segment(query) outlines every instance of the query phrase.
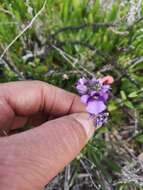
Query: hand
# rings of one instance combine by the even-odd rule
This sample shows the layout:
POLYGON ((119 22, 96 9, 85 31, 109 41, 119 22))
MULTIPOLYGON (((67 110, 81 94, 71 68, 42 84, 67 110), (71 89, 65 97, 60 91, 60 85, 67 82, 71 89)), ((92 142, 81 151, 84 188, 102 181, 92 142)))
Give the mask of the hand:
MULTIPOLYGON (((72 160, 73 160, 80 151, 92 136, 94 132, 93 122, 89 116, 85 111, 85 106, 81 103, 80 98, 76 95, 40 81, 26 81, 22 82, 15 82, 0 84, 0 131, 1 135, 5 135, 6 133, 10 133, 15 129, 19 128, 25 125, 39 126, 24 132, 0 138, 0 186, 1 190, 39 190, 56 175, 72 160)), ((112 77, 104 77, 101 81, 107 84, 111 84, 113 81, 112 77)))
POLYGON ((72 160, 73 160, 87 142, 94 132, 93 121, 89 119, 89 115, 85 111, 85 107, 80 101, 79 97, 74 94, 70 93, 58 88, 39 81, 25 81, 23 82, 15 82, 0 84, 0 127, 1 135, 11 132, 15 129, 27 124, 38 127, 32 129, 21 133, 0 138, 0 184, 1 190, 9 190, 7 189, 16 190, 38 190, 43 188, 45 184, 53 178, 59 172, 72 160))

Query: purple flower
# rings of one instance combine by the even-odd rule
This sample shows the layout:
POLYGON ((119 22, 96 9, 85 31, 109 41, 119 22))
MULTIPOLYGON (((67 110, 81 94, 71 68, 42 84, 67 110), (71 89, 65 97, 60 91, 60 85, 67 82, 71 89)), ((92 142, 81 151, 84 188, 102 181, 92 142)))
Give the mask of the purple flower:
POLYGON ((87 95, 82 95, 81 97, 81 101, 82 103, 87 104, 88 100, 90 97, 90 96, 86 94, 87 95))
POLYGON ((104 105, 103 101, 97 100, 93 100, 95 101, 89 101, 87 105, 86 109, 90 114, 94 114, 97 115, 105 110, 106 108, 105 103, 104 105))
POLYGON ((102 113, 97 116, 95 122, 95 126, 99 127, 106 123, 109 115, 109 113, 105 112, 107 113, 102 113))
POLYGON ((99 86, 103 83, 99 82, 101 81, 95 78, 91 78, 93 79, 89 80, 89 85, 93 86, 97 85, 99 86))
POLYGON ((89 81, 85 78, 83 77, 79 79, 77 83, 83 85, 87 84, 88 82, 89 81))
POLYGON ((80 78, 77 83, 76 88, 78 92, 78 93, 82 95, 87 93, 88 89, 87 82, 89 81, 83 77, 84 78, 80 78))
POLYGON ((102 101, 106 103, 108 99, 109 95, 107 92, 103 92, 102 89, 99 93, 100 99, 102 99, 102 101))
POLYGON ((109 92, 110 88, 111 89, 110 85, 102 85, 102 89, 100 89, 104 92, 109 92))
POLYGON ((86 104, 87 104, 87 108, 86 106, 87 111, 91 114, 95 114, 96 115, 100 113, 106 109, 106 107, 104 103, 104 96, 103 98, 104 93, 101 97, 100 93, 96 92, 97 91, 93 91, 89 94, 88 94, 81 96, 81 101, 86 104))
POLYGON ((108 113, 103 112, 106 110, 106 103, 109 97, 110 85, 106 84, 103 83, 101 79, 100 80, 95 78, 89 79, 87 79, 83 77, 79 79, 76 85, 76 88, 78 92, 81 96, 81 102, 85 104, 86 104, 86 109, 89 114, 94 118, 95 118, 95 126, 102 126, 107 120, 108 113))
POLYGON ((86 85, 84 85, 78 84, 76 87, 76 88, 79 93, 79 94, 84 95, 82 94, 86 94, 88 89, 86 85))

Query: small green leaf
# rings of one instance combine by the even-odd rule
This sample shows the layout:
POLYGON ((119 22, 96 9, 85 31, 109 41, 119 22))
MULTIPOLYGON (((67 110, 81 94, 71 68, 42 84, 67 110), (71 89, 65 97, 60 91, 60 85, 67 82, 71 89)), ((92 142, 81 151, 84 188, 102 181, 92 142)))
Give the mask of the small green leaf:
POLYGON ((112 102, 109 103, 108 108, 109 112, 116 110, 118 107, 116 103, 112 101, 112 102))
POLYGON ((130 98, 134 98, 138 96, 137 92, 133 92, 129 94, 128 97, 130 98))
POLYGON ((122 90, 121 89, 120 93, 122 100, 126 100, 127 98, 125 92, 122 90))
POLYGON ((131 101, 125 101, 124 103, 128 108, 133 109, 134 109, 134 106, 131 101))

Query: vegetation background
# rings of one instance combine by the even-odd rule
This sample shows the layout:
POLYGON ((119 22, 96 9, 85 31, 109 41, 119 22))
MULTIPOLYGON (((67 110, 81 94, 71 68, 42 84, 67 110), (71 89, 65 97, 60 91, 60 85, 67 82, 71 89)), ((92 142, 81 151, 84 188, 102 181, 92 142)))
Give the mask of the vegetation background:
POLYGON ((143 88, 143 0, 49 0, 0 0, 0 82, 30 79, 44 81, 51 83, 67 90, 75 92, 75 82, 81 76, 85 75, 89 76, 94 75, 98 77, 110 74, 115 78, 111 96, 108 106, 110 116, 108 124, 97 131, 92 139, 76 159, 47 186, 46 190, 94 190, 98 189, 103 190, 134 190, 143 189, 143 88))

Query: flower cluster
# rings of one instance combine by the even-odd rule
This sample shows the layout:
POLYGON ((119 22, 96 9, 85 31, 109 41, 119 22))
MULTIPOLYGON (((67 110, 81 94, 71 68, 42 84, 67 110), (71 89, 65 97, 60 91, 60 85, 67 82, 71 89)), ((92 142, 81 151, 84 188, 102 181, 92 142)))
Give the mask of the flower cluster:
POLYGON ((108 99, 110 90, 111 89, 110 85, 113 81, 113 78, 110 76, 108 76, 101 79, 91 78, 93 79, 88 79, 84 78, 84 77, 79 79, 76 85, 76 88, 81 97, 81 101, 85 104, 86 104, 86 109, 87 111, 95 121, 95 127, 99 127, 103 125, 103 124, 107 122, 108 115, 109 115, 107 111, 106 113, 106 103, 108 99))

